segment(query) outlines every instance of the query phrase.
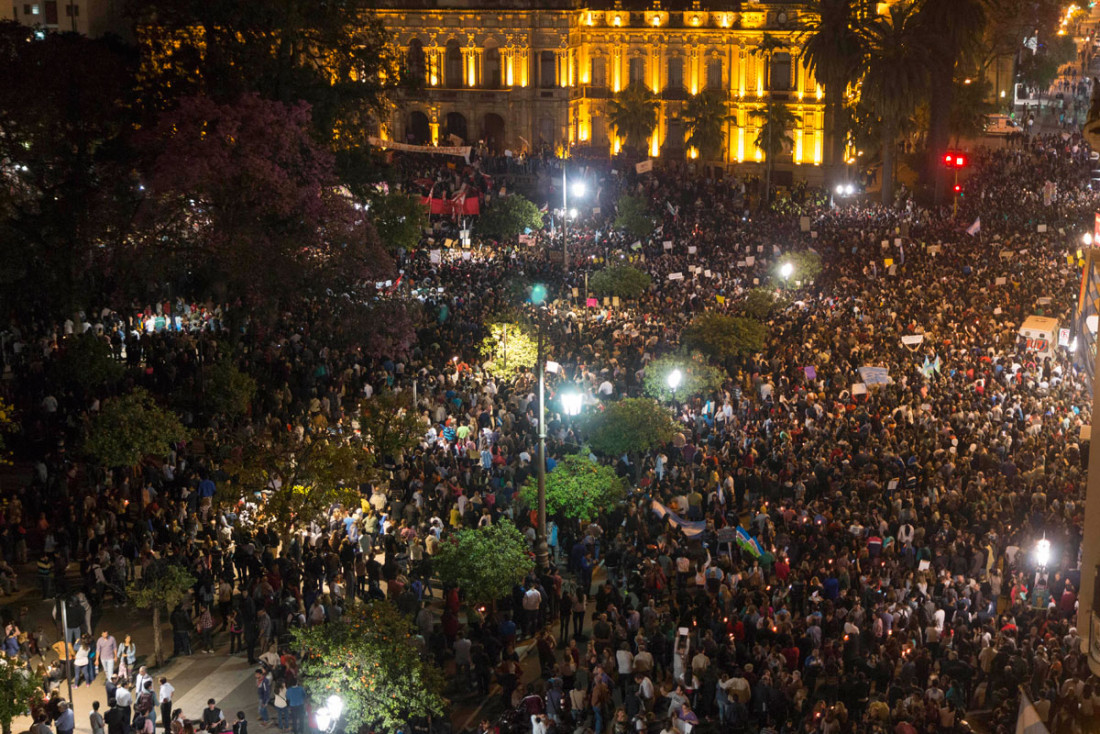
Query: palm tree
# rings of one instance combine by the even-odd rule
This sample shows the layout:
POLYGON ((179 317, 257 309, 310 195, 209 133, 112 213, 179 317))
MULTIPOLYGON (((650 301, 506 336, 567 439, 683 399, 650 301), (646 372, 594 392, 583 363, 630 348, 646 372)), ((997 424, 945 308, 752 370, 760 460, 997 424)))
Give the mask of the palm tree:
POLYGON ((922 177, 927 183, 936 180, 941 158, 949 143, 952 105, 955 89, 956 70, 960 62, 976 54, 987 22, 986 0, 923 0, 916 15, 922 44, 928 49, 927 65, 929 78, 929 124, 927 138, 927 155, 922 177))
POLYGON ((761 40, 752 50, 752 55, 761 56, 764 60, 764 90, 771 90, 770 76, 771 66, 771 59, 775 52, 785 48, 787 44, 783 41, 774 36, 764 33, 761 40))
POLYGON ((624 147, 644 152, 647 141, 657 125, 659 108, 659 101, 656 95, 641 83, 633 83, 614 95, 610 102, 608 110, 608 119, 616 134, 625 138, 624 147))
POLYGON ((765 154, 765 180, 763 200, 765 205, 769 202, 771 176, 775 161, 785 146, 791 146, 794 142, 787 130, 799 122, 799 117, 793 114, 785 104, 770 99, 764 107, 750 112, 751 116, 760 122, 760 128, 754 143, 765 154))
POLYGON ((810 19, 805 27, 800 40, 806 67, 823 84, 826 109, 826 129, 829 134, 826 165, 839 166, 843 164, 844 140, 842 118, 845 90, 858 78, 865 56, 865 49, 859 29, 865 15, 860 10, 864 0, 815 0, 812 6, 810 19))
POLYGON ((682 116, 688 135, 686 141, 688 145, 697 149, 702 160, 715 160, 721 156, 725 136, 723 129, 726 123, 734 121, 734 116, 728 114, 724 95, 716 90, 707 89, 689 99, 686 104, 682 116))
POLYGON ((920 41, 920 33, 913 4, 900 2, 890 6, 887 14, 878 17, 862 31, 868 54, 867 70, 863 79, 861 94, 870 104, 882 122, 882 202, 891 206, 894 198, 894 165, 896 143, 901 122, 912 110, 925 87, 926 77, 925 50, 920 41))

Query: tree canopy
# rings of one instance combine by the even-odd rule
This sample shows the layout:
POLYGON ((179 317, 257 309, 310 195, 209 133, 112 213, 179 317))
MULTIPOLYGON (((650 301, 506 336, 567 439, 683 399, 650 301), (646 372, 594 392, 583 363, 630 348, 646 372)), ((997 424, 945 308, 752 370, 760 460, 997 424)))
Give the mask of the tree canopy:
POLYGON ((339 620, 320 625, 294 628, 291 632, 295 645, 305 651, 300 664, 301 677, 308 696, 315 702, 322 702, 335 693, 343 699, 342 729, 349 732, 357 732, 367 727, 382 732, 406 731, 411 719, 443 714, 444 708, 442 672, 422 658, 411 634, 411 621, 385 600, 348 606, 339 620))
POLYGON ((537 336, 530 325, 522 322, 490 324, 486 335, 481 342, 480 350, 482 355, 486 360, 485 367, 491 373, 503 379, 510 379, 522 372, 534 368, 537 361, 537 336))
POLYGON ((720 362, 758 352, 763 348, 765 332, 764 326, 758 321, 748 318, 731 316, 714 311, 707 311, 695 317, 682 332, 681 340, 684 345, 720 362))
POLYGON ((172 444, 186 438, 188 433, 175 413, 159 406, 148 392, 141 388, 136 388, 130 393, 103 401, 99 415, 93 418, 84 443, 84 451, 100 465, 108 468, 123 467, 134 467, 146 456, 167 454, 172 444))
MULTIPOLYGON (((564 455, 552 472, 546 473, 546 503, 548 516, 560 516, 586 522, 594 520, 601 511, 608 509, 624 497, 626 489, 623 479, 618 476, 612 467, 599 464, 591 460, 586 452, 564 455)), ((537 507, 537 479, 530 476, 521 489, 521 497, 528 507, 537 507)))
POLYGON ((617 135, 624 139, 624 148, 636 151, 644 151, 648 140, 657 125, 660 106, 660 99, 642 83, 636 81, 612 96, 608 110, 608 120, 617 135))
POLYGON ((616 265, 598 270, 590 276, 588 283, 589 291, 595 294, 606 296, 617 296, 621 298, 637 298, 647 292, 652 282, 651 276, 646 272, 627 265, 616 265))
POLYGON ((304 104, 289 106, 248 93, 232 103, 219 104, 207 97, 186 98, 176 109, 161 116, 159 124, 142 138, 142 148, 149 163, 140 220, 142 234, 134 248, 140 264, 195 293, 216 294, 225 291, 241 295, 248 304, 272 310, 308 295, 347 291, 359 282, 383 280, 394 273, 393 263, 352 201, 337 190, 332 155, 313 140, 309 127, 311 110, 304 104))
POLYGON ((152 609, 154 632, 154 659, 158 665, 163 665, 164 659, 161 642, 161 613, 165 611, 170 612, 185 599, 197 580, 186 569, 167 559, 156 559, 145 568, 140 579, 130 583, 127 589, 127 595, 139 609, 152 609))
POLYGON ((653 219, 646 210, 646 202, 642 197, 628 194, 623 194, 618 200, 616 217, 613 224, 615 228, 624 230, 630 238, 639 239, 650 235, 654 229, 653 219))
POLYGON ((501 518, 494 524, 483 527, 462 529, 447 537, 441 544, 433 559, 433 569, 445 583, 454 584, 463 590, 468 602, 474 604, 488 604, 508 595, 515 584, 520 583, 534 566, 534 558, 529 554, 527 540, 509 520, 501 518))
POLYGON ((503 241, 512 239, 528 230, 541 229, 543 225, 542 218, 537 206, 527 199, 517 194, 513 194, 495 199, 480 216, 476 226, 478 233, 484 237, 503 241))
POLYGON ((391 192, 387 194, 376 193, 369 198, 369 214, 382 245, 393 252, 400 248, 409 251, 418 244, 422 235, 424 228, 428 226, 429 218, 427 207, 421 203, 419 197, 399 192, 391 192))
POLYGON ((16 657, 3 657, 0 661, 0 729, 5 734, 10 734, 12 721, 17 717, 26 714, 32 701, 41 697, 42 690, 40 687, 41 679, 33 673, 27 665, 16 657))
POLYGON ((699 355, 670 354, 651 361, 645 366, 644 383, 644 394, 659 400, 668 400, 678 396, 682 397, 700 394, 707 395, 719 389, 725 380, 725 376, 721 370, 709 364, 699 355), (680 383, 674 391, 669 384, 669 376, 675 370, 680 370, 680 383))
POLYGON ((676 426, 669 411, 650 398, 625 398, 608 404, 604 411, 593 414, 588 423, 588 434, 591 447, 596 451, 607 456, 617 456, 643 452, 666 443, 676 434, 676 426))

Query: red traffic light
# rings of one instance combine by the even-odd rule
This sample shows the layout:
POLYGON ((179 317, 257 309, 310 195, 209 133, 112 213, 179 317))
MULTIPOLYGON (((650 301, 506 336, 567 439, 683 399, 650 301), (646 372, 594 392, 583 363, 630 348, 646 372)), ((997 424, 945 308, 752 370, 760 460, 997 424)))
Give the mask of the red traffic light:
POLYGON ((964 153, 958 152, 949 152, 944 155, 944 163, 947 168, 965 168, 968 164, 968 158, 964 153))
POLYGON ((961 185, 959 184, 955 184, 954 187, 954 191, 957 193, 961 192, 961 185))

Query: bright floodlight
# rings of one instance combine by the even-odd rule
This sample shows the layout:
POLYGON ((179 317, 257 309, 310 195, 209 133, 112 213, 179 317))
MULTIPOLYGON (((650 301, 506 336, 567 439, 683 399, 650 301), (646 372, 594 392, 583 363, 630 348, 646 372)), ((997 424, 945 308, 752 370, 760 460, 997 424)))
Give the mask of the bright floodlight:
POLYGON ((667 375, 667 383, 672 390, 676 390, 680 385, 682 381, 683 375, 679 368, 675 368, 667 375))
POLYGON ((844 193, 844 188, 843 184, 838 184, 835 190, 837 195, 843 195, 844 193))
POLYGON ((576 416, 580 414, 582 406, 582 401, 583 397, 580 392, 571 391, 562 394, 561 398, 563 409, 566 415, 571 416, 576 416))
POLYGON ((851 184, 847 184, 845 187, 845 194, 849 196, 853 195, 855 191, 854 186, 851 184))
POLYGON ((1087 247, 1093 243, 1093 235, 1090 233, 1085 233, 1082 237, 1082 241, 1087 247))
POLYGON ((577 197, 581 197, 585 196, 586 192, 586 184, 583 180, 579 180, 572 183, 572 192, 573 196, 577 197))
POLYGON ((337 695, 334 694, 329 696, 326 703, 330 715, 334 718, 338 718, 342 713, 344 706, 343 700, 337 695))
POLYGON ((322 731, 327 731, 333 719, 326 707, 321 707, 315 712, 315 716, 318 729, 322 731))
POLYGON ((1041 538, 1037 543, 1035 550, 1035 559, 1038 566, 1045 567, 1049 563, 1051 554, 1051 546, 1050 541, 1045 538, 1041 538))
POLYGON ((578 213, 576 208, 571 208, 568 213, 570 219, 576 219, 578 213))
POLYGON ((782 264, 780 270, 780 274, 787 280, 793 273, 793 263, 787 262, 782 264))

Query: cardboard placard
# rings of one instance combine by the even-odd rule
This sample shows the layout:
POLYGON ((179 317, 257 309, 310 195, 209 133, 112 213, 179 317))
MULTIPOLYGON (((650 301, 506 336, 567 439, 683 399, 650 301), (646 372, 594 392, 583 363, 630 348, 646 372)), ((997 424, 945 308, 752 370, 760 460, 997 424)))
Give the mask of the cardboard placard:
POLYGON ((683 280, 684 278, 682 271, 668 274, 668 280, 672 281, 677 280, 683 280))

